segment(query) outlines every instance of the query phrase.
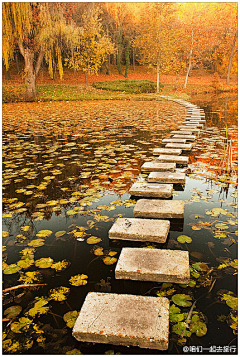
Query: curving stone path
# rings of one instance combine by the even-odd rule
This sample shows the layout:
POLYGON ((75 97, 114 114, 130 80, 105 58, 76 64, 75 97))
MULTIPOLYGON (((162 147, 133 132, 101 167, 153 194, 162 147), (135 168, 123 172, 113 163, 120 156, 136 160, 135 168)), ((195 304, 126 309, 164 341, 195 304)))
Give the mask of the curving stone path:
MULTIPOLYGON (((109 231, 109 238, 130 241, 144 241, 162 243, 166 241, 169 231, 171 218, 184 218, 184 201, 165 199, 172 196, 173 185, 168 183, 185 183, 185 169, 176 169, 177 165, 188 165, 188 156, 181 155, 183 150, 191 150, 193 143, 206 123, 204 111, 195 105, 181 99, 162 96, 166 99, 174 101, 186 107, 187 111, 185 121, 174 131, 170 133, 171 137, 162 140, 163 148, 157 148, 153 149, 153 155, 159 155, 158 160, 144 163, 140 169, 144 172, 150 172, 147 182, 135 182, 129 192, 133 195, 141 197, 154 197, 154 199, 139 199, 134 208, 134 218, 118 218, 109 231)), ((96 343, 103 343, 128 346, 130 345, 153 349, 168 350, 169 328, 169 302, 168 298, 104 293, 88 293, 73 329, 73 335, 77 340, 96 343)), ((188 283, 190 278, 189 267, 189 251, 160 249, 148 249, 123 247, 115 271, 115 278, 132 280, 183 283, 188 283)))

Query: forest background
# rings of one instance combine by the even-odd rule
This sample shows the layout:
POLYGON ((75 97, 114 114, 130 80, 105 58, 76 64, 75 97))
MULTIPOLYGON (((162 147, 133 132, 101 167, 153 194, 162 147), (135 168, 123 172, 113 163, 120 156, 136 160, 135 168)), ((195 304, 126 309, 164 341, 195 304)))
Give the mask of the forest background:
MULTIPOLYGON (((194 93, 204 93, 214 91, 229 91, 236 90, 238 64, 237 47, 237 3, 92 3, 32 3, 3 3, 3 22, 3 101, 44 100, 114 99, 137 98, 137 94, 127 92, 119 87, 119 82, 108 85, 90 85, 94 82, 114 80, 150 80, 155 82, 154 86, 144 81, 140 91, 147 92, 162 92, 185 97, 194 93), (101 90, 109 88, 108 92, 101 90)), ((134 82, 127 82, 126 86, 134 88, 134 82)))

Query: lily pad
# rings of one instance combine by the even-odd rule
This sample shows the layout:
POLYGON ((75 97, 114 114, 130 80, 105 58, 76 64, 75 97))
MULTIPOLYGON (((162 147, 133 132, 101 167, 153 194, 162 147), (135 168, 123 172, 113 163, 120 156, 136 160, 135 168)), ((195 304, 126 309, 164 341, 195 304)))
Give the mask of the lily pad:
POLYGON ((44 239, 35 239, 37 240, 33 240, 27 244, 29 245, 27 246, 38 247, 43 246, 45 243, 44 239))
POLYGON ((117 258, 110 256, 106 256, 103 260, 104 264, 108 265, 112 265, 112 264, 116 263, 117 259, 117 258))
POLYGON ((60 237, 64 235, 65 233, 66 235, 66 231, 59 231, 55 233, 55 237, 59 238, 60 237))
POLYGON ((95 236, 91 236, 87 239, 87 243, 90 244, 96 244, 100 242, 101 240, 102 242, 102 239, 95 236))
POLYGON ((84 274, 77 274, 79 275, 72 276, 69 281, 71 285, 76 286, 80 286, 85 285, 87 284, 87 280, 85 280, 89 277, 88 276, 84 274))
POLYGON ((97 248, 94 250, 94 255, 99 256, 104 255, 103 250, 103 248, 101 247, 97 248))
POLYGON ((40 230, 36 235, 36 236, 45 238, 46 237, 50 236, 52 233, 52 231, 50 230, 40 230))
POLYGON ((66 323, 66 324, 69 328, 73 328, 74 325, 79 314, 75 309, 74 311, 70 311, 66 313, 63 315, 63 319, 66 323))
POLYGON ((69 288, 60 286, 62 287, 60 287, 55 289, 51 289, 49 293, 50 299, 52 299, 56 301, 63 301, 67 299, 67 295, 69 294, 70 290, 69 288))
POLYGON ((177 333, 176 334, 181 336, 183 331, 185 330, 184 335, 182 336, 189 337, 190 337, 192 333, 187 329, 188 325, 184 322, 180 322, 178 323, 173 325, 172 330, 173 333, 177 333))
POLYGON ((12 323, 11 322, 10 328, 12 332, 17 333, 22 333, 23 331, 27 331, 31 324, 32 324, 32 320, 28 318, 24 317, 20 317, 19 320, 12 323))
POLYGON ((51 268, 57 271, 62 271, 66 269, 70 264, 70 262, 66 260, 61 260, 63 261, 56 262, 51 265, 51 268))
POLYGON ((14 318, 19 315, 22 310, 22 307, 19 305, 13 305, 15 306, 11 306, 4 311, 4 315, 6 315, 6 318, 10 319, 14 318))
POLYGON ((35 261, 35 266, 36 266, 43 269, 50 268, 52 266, 53 260, 53 259, 49 257, 47 258, 42 258, 38 260, 35 261))
POLYGON ((198 271, 208 271, 209 269, 209 268, 207 264, 203 262, 198 262, 193 264, 192 263, 192 267, 198 271))
POLYGON ((192 304, 191 299, 192 301, 192 297, 190 295, 182 294, 176 294, 172 296, 172 300, 174 303, 175 304, 179 306, 186 307, 191 306, 192 304))
POLYGON ((10 264, 12 265, 8 265, 3 271, 4 274, 8 275, 17 273, 21 268, 16 264, 10 264))
POLYGON ((189 328, 192 333, 196 333, 196 336, 200 337, 204 336, 207 332, 207 327, 205 323, 201 321, 198 321, 191 323, 189 328))
POLYGON ((235 310, 238 310, 238 298, 228 294, 223 294, 222 299, 222 300, 226 301, 226 304, 231 308, 235 310))
POLYGON ((181 235, 177 237, 177 241, 180 243, 190 243, 192 242, 192 238, 188 236, 184 235, 181 235))

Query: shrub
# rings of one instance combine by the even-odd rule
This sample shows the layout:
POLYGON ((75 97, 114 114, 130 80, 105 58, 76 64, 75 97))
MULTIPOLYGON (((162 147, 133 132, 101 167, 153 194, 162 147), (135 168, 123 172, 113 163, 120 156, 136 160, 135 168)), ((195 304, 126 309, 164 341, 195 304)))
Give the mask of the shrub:
MULTIPOLYGON (((131 80, 126 79, 126 80, 107 81, 101 82, 95 82, 91 85, 97 89, 101 89, 111 91, 120 91, 130 93, 152 93, 156 92, 156 83, 152 81, 146 80, 131 80)), ((160 84, 160 88, 164 87, 160 84)))

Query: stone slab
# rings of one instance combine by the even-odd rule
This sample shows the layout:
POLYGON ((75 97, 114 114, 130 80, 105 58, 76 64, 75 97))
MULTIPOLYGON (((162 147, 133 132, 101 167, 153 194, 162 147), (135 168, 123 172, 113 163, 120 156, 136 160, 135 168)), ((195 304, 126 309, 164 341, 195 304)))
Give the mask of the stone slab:
POLYGON ((167 172, 151 172, 147 178, 148 182, 167 183, 175 183, 184 184, 185 182, 186 177, 185 173, 167 172))
POLYGON ((168 218, 184 218, 184 205, 185 205, 184 201, 176 200, 166 200, 150 199, 152 200, 145 199, 141 199, 139 200, 138 200, 134 208, 134 217, 145 218, 161 218, 159 219, 168 218))
POLYGON ((120 255, 115 271, 115 279, 125 279, 145 281, 179 283, 184 284, 188 283, 190 279, 189 264, 189 255, 188 251, 177 250, 157 249, 131 248, 123 248, 120 255))
POLYGON ((193 146, 193 144, 191 143, 186 144, 176 143, 169 143, 164 146, 167 148, 179 148, 185 150, 191 150, 193 146))
POLYGON ((179 127, 179 130, 182 132, 186 132, 186 130, 189 131, 187 130, 191 131, 191 135, 193 133, 195 133, 199 134, 200 133, 200 129, 193 127, 187 127, 187 129, 184 125, 183 127, 179 127))
POLYGON ((166 242, 170 226, 170 221, 166 220, 143 219, 139 218, 117 218, 117 219, 109 231, 109 238, 112 239, 123 240, 155 242, 158 243, 164 243, 166 242))
POLYGON ((162 297, 142 296, 123 294, 117 294, 89 292, 83 304, 79 315, 73 328, 73 336, 79 341, 97 343, 104 343, 108 344, 129 346, 129 345, 152 349, 164 350, 168 349, 169 327, 169 299, 162 297))
POLYGON ((203 128, 204 125, 201 123, 194 121, 186 121, 181 124, 183 124, 187 126, 194 126, 198 128, 203 128))
POLYGON ((132 185, 132 186, 129 191, 130 194, 135 196, 146 197, 168 198, 172 196, 173 186, 174 185, 166 184, 156 184, 141 182, 137 182, 132 185))
POLYGON ((175 162, 177 164, 188 164, 188 160, 189 160, 188 156, 184 156, 170 155, 160 155, 158 158, 159 161, 162 162, 175 162))
POLYGON ((173 135, 180 134, 191 135, 192 133, 192 131, 188 130, 181 131, 183 130, 179 131, 181 130, 177 130, 175 131, 171 131, 171 133, 169 134, 173 135))
POLYGON ((197 138, 196 137, 195 135, 183 135, 177 134, 172 137, 174 138, 184 138, 188 141, 193 141, 197 138))
POLYGON ((167 139, 163 139, 162 142, 163 143, 167 143, 171 142, 176 143, 181 143, 185 144, 186 143, 186 139, 178 138, 165 138, 167 139))
POLYGON ((181 149, 172 149, 160 148, 156 148, 155 150, 154 148, 153 155, 167 154, 170 155, 179 155, 183 152, 182 151, 181 149))
POLYGON ((197 128, 202 128, 205 126, 202 124, 196 123, 186 122, 188 123, 183 123, 181 124, 185 124, 186 127, 190 127, 189 126, 197 128))
POLYGON ((151 171, 155 172, 170 171, 174 171, 176 167, 176 164, 174 163, 161 163, 157 161, 152 161, 150 162, 145 162, 141 167, 141 171, 146 172, 151 172, 151 171))

